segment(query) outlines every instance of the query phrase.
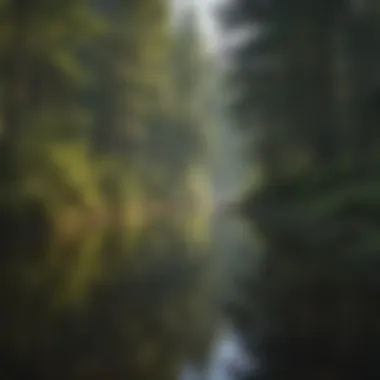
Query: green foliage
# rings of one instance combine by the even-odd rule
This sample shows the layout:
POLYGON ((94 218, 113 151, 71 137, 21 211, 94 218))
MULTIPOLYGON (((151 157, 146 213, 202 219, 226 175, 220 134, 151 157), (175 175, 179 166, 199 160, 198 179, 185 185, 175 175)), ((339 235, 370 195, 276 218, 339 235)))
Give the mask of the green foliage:
MULTIPOLYGON (((9 356, 0 358, 5 377, 16 378, 21 370, 28 378, 65 379, 175 379, 184 358, 198 349, 196 341, 211 325, 211 305, 208 298, 208 286, 198 268, 205 260, 208 238, 209 201, 204 196, 207 186, 205 167, 197 169, 200 175, 192 175, 192 168, 202 166, 202 116, 188 122, 189 114, 182 109, 182 98, 176 98, 177 91, 188 92, 186 88, 179 89, 171 73, 183 64, 172 57, 177 45, 169 33, 165 2, 153 0, 133 2, 65 1, 0 2, 0 109, 1 131, 0 141, 1 167, 0 216, 1 280, 0 303, 4 317, 0 326, 0 349, 9 356)), ((194 46, 189 44, 187 55, 192 55, 194 46)))
POLYGON ((379 376, 380 370, 373 358, 379 355, 378 315, 379 305, 373 298, 379 291, 379 284, 372 279, 378 271, 378 204, 379 162, 377 152, 379 144, 378 89, 377 77, 378 67, 379 15, 375 2, 325 1, 290 1, 236 2, 234 10, 226 11, 223 22, 227 31, 234 31, 244 24, 260 28, 260 33, 233 49, 233 65, 227 76, 228 87, 240 94, 230 102, 235 115, 251 144, 249 148, 254 167, 259 173, 241 208, 262 240, 260 268, 247 268, 249 280, 243 287, 247 294, 244 310, 251 310, 244 316, 246 323, 244 329, 259 331, 246 340, 265 365, 257 378, 273 379, 340 378, 366 379, 379 376))

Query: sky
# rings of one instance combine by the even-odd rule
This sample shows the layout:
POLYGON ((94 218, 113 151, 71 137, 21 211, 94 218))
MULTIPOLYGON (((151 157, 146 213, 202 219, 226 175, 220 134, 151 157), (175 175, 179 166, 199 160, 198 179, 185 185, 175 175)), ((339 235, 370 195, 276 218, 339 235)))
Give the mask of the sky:
POLYGON ((253 38, 256 38, 263 31, 256 25, 246 25, 242 24, 233 28, 230 27, 228 33, 222 29, 218 23, 218 17, 217 13, 231 5, 234 0, 172 0, 174 11, 176 15, 175 20, 180 26, 181 15, 189 8, 194 7, 199 25, 204 37, 205 46, 210 52, 224 57, 223 61, 226 66, 228 63, 226 57, 233 56, 233 50, 246 43, 253 38))
POLYGON ((194 7, 197 14, 197 18, 200 27, 204 34, 206 45, 210 50, 214 50, 218 48, 220 44, 220 38, 221 32, 218 28, 215 17, 217 9, 230 1, 231 0, 173 0, 174 10, 175 14, 180 15, 184 11, 189 8, 194 7))
MULTIPOLYGON (((218 204, 229 199, 233 199, 238 195, 245 181, 247 168, 242 159, 243 143, 243 137, 224 119, 219 120, 218 124, 217 143, 213 144, 212 155, 213 169, 211 174, 213 186, 214 198, 215 203, 218 204)), ((237 46, 247 32, 246 28, 237 28, 235 31, 226 33, 218 27, 217 18, 217 12, 233 0, 172 0, 175 15, 174 21, 179 27, 181 24, 181 15, 184 15, 187 9, 194 7, 196 14, 196 18, 203 33, 206 47, 210 49, 211 54, 215 54, 218 58, 218 63, 219 67, 226 59, 225 53, 227 48, 230 52, 230 47, 237 46)))
POLYGON ((214 13, 216 10, 215 8, 224 0, 193 0, 195 8, 197 10, 200 23, 200 26, 204 32, 211 45, 218 40, 218 30, 217 26, 215 22, 214 13))

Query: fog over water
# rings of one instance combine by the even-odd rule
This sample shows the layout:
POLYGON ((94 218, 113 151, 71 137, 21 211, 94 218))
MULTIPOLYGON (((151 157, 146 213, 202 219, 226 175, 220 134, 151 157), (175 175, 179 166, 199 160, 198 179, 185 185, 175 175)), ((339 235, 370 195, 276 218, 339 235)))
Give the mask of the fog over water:
MULTIPOLYGON (((217 122, 215 128, 214 139, 210 143, 210 172, 213 197, 214 211, 212 220, 213 240, 213 247, 221 273, 221 286, 220 293, 225 295, 232 291, 233 277, 240 270, 239 266, 247 260, 244 255, 250 242, 246 224, 237 214, 223 212, 225 205, 239 196, 244 189, 248 175, 248 165, 245 164, 243 156, 244 146, 244 140, 237 130, 225 116, 221 107, 220 114, 215 115, 217 122)), ((211 357, 206 369, 200 373, 193 366, 189 365, 184 369, 181 380, 235 380, 234 374, 243 373, 253 368, 254 364, 244 349, 237 333, 232 327, 229 320, 225 318, 217 333, 212 348, 211 357)), ((220 59, 225 51, 225 41, 229 42, 227 48, 244 39, 244 31, 226 39, 215 21, 218 8, 226 4, 229 0, 175 0, 175 15, 178 20, 186 9, 195 6, 200 29, 203 34, 211 59, 217 60, 221 63, 220 59)), ((221 99, 217 99, 220 104, 221 99)))

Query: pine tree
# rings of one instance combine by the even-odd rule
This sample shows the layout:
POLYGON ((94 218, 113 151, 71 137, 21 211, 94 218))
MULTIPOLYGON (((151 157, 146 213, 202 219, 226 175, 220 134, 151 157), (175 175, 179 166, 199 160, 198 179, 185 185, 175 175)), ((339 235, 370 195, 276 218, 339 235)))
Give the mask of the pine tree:
POLYGON ((252 309, 247 326, 257 333, 246 336, 252 349, 262 363, 262 371, 255 378, 276 379, 327 378, 372 378, 378 376, 379 369, 374 360, 379 352, 380 341, 377 333, 378 303, 374 298, 380 289, 374 279, 377 272, 377 248, 374 237, 377 230, 377 180, 378 160, 375 152, 378 142, 376 127, 378 121, 372 101, 376 92, 377 44, 379 14, 375 2, 364 2, 361 7, 347 1, 273 1, 237 2, 232 12, 230 8, 222 17, 226 29, 232 31, 247 24, 254 29, 246 41, 233 50, 234 65, 228 79, 238 95, 232 100, 248 136, 252 138, 252 157, 260 177, 242 207, 255 229, 262 237, 262 260, 258 275, 242 286, 249 293, 252 309))

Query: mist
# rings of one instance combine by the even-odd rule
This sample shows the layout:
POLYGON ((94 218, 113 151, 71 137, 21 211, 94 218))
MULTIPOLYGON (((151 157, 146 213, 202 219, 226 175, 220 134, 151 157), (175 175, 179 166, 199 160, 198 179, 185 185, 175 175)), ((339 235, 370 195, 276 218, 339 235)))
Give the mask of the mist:
POLYGON ((221 79, 228 63, 227 58, 230 47, 244 42, 246 30, 239 30, 227 40, 217 22, 217 15, 228 2, 221 0, 205 1, 199 0, 188 1, 175 0, 174 5, 175 26, 180 29, 181 21, 188 13, 195 12, 199 35, 206 53, 206 59, 215 75, 212 94, 214 107, 209 110, 213 124, 207 143, 207 164, 212 196, 212 215, 210 220, 212 233, 210 254, 217 269, 216 294, 220 315, 220 321, 210 348, 209 360, 200 370, 195 366, 187 365, 180 380, 232 380, 238 375, 242 376, 255 368, 255 361, 247 352, 228 312, 234 303, 241 301, 238 280, 244 277, 248 265, 251 269, 253 264, 252 247, 253 249, 252 233, 246 221, 238 211, 230 211, 229 206, 241 198, 247 189, 252 166, 246 159, 247 143, 243 133, 240 133, 229 114, 225 110, 226 92, 221 79))

